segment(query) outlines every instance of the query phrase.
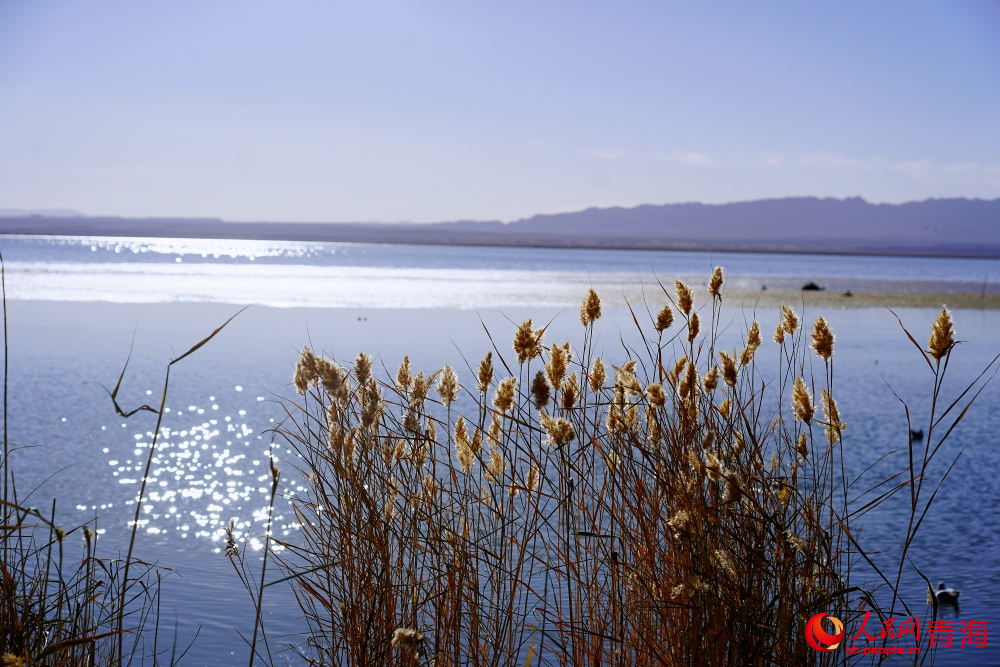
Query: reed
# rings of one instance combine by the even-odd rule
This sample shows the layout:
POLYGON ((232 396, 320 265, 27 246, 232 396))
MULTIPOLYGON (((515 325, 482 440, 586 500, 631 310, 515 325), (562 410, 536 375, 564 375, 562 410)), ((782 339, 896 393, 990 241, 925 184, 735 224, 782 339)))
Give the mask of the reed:
MULTIPOLYGON (((6 295, 3 259, 0 254, 0 289, 2 293, 4 344, 3 415, 3 457, 0 463, 4 483, 0 509, 0 662, 5 667, 40 665, 52 667, 72 666, 161 664, 168 649, 159 646, 160 573, 154 566, 128 556, 125 560, 98 556, 97 518, 67 531, 55 524, 56 500, 48 517, 19 501, 16 480, 8 438, 8 356, 6 295)), ((174 651, 166 663, 173 666, 178 658, 174 651)))
MULTIPOLYGON (((717 268, 705 303, 683 282, 663 291, 667 304, 641 330, 645 348, 625 350, 613 361, 598 357, 593 325, 601 316, 600 297, 591 289, 581 306, 582 344, 543 343, 544 332, 525 320, 514 333, 511 355, 494 345, 465 388, 451 368, 414 376, 406 356, 393 381, 376 379, 364 354, 348 369, 305 348, 294 374, 299 398, 286 402, 287 420, 277 432, 295 452, 311 492, 294 503, 303 542, 289 543, 279 559, 311 630, 304 656, 314 665, 787 665, 856 663, 869 657, 815 652, 805 643, 804 623, 821 611, 851 624, 869 609, 887 619, 903 598, 899 583, 908 547, 933 499, 921 491, 943 438, 920 457, 911 455, 905 480, 893 475, 876 500, 857 505, 844 471, 844 429, 833 390, 835 335, 821 316, 807 333, 793 309, 783 305, 775 332, 778 369, 760 361, 763 344, 757 320, 746 323, 741 348, 718 350, 724 279, 717 268), (912 514, 894 579, 861 548, 852 527, 865 513, 906 488, 912 493, 912 514), (462 415, 452 414, 460 390, 472 408, 462 415), (440 376, 439 403, 426 390, 440 376)), ((954 341, 950 320, 942 310, 925 354, 934 376, 936 403, 954 341)), ((967 412, 932 412, 932 429, 951 419, 945 438, 967 412)), ((971 403, 984 375, 960 396, 971 403)))

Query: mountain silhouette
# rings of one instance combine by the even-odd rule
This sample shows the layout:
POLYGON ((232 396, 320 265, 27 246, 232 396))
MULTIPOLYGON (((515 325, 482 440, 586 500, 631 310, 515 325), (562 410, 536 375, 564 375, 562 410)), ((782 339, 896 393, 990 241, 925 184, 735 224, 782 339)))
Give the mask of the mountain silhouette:
POLYGON ((576 212, 538 215, 508 223, 496 221, 465 221, 434 223, 345 223, 229 222, 212 218, 153 218, 18 216, 0 217, 0 234, 73 235, 239 239, 561 247, 902 254, 1000 257, 1000 199, 936 199, 900 204, 872 204, 859 197, 845 199, 800 197, 719 204, 688 203, 588 209, 576 212))

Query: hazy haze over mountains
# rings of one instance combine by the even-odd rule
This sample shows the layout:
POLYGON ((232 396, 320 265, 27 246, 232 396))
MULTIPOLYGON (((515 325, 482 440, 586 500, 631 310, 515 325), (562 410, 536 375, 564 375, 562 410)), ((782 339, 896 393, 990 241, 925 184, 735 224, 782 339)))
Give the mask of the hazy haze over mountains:
POLYGON ((692 203, 587 209, 579 212, 539 215, 509 223, 465 221, 422 224, 406 223, 318 223, 228 222, 212 218, 142 218, 0 215, 0 233, 158 237, 176 237, 398 243, 715 250, 1000 256, 1000 199, 936 199, 900 204, 872 204, 859 197, 844 199, 803 197, 718 204, 692 203))

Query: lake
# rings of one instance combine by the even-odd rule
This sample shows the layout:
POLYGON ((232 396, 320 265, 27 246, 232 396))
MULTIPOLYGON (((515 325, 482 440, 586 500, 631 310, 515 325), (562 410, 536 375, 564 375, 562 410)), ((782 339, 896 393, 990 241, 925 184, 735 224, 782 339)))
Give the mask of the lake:
MULTIPOLYGON (((55 496, 58 522, 69 527, 98 516, 99 548, 106 557, 127 546, 128 523, 155 417, 147 413, 118 419, 104 387, 113 387, 132 346, 131 360, 118 398, 126 409, 158 400, 166 364, 248 304, 253 304, 202 349, 173 368, 164 424, 171 436, 162 442, 137 546, 138 555, 172 569, 164 590, 164 618, 171 631, 176 613, 179 644, 186 645, 201 628, 185 664, 241 665, 248 652, 235 630, 250 631, 253 621, 249 602, 221 549, 222 527, 233 517, 252 533, 265 505, 267 432, 283 414, 278 401, 293 395, 292 370, 299 351, 306 343, 346 363, 365 350, 393 373, 405 353, 417 369, 432 371, 450 362, 469 385, 472 380, 463 358, 475 363, 491 347, 484 326, 505 353, 515 324, 528 317, 548 324, 546 341, 580 341, 579 301, 593 284, 608 304, 597 331, 609 357, 639 339, 628 305, 642 318, 665 302, 657 280, 668 286, 677 277, 702 286, 715 264, 727 268, 727 285, 743 291, 723 312, 725 343, 734 342, 739 323, 753 315, 755 290, 796 290, 808 280, 836 290, 994 294, 1000 260, 970 259, 374 245, 193 240, 4 237, 0 243, 6 265, 10 355, 10 438, 21 501, 48 510, 55 496)), ((967 446, 926 520, 909 556, 928 577, 963 591, 960 618, 1000 623, 1000 446, 1000 387, 990 384, 938 456, 943 466, 967 446)), ((822 311, 837 336, 835 389, 844 419, 847 475, 854 478, 881 456, 906 445, 905 413, 889 387, 909 403, 916 424, 925 429, 933 376, 885 307, 803 308, 792 302, 808 324, 822 311)), ((1000 310, 966 308, 953 311, 960 345, 953 355, 944 395, 953 397, 1000 352, 1000 310)), ((906 519, 902 494, 863 519, 862 541, 892 563, 906 519)), ((272 646, 294 643, 301 628, 293 595, 278 585, 268 589, 265 610, 272 646)), ((1000 664, 1000 643, 985 648, 941 650, 936 664, 1000 664)), ((935 309, 893 308, 921 344, 925 342, 935 309)), ((296 528, 286 498, 276 510, 276 535, 294 541, 296 528)), ((903 589, 924 614, 922 582, 912 569, 904 571, 903 589)), ((293 455, 281 448, 289 496, 305 490, 291 472, 293 455)), ((756 317, 767 335, 779 319, 774 307, 758 308, 756 317)), ((874 475, 904 467, 903 453, 881 462, 874 475)), ((762 354, 777 353, 766 334, 762 354)))

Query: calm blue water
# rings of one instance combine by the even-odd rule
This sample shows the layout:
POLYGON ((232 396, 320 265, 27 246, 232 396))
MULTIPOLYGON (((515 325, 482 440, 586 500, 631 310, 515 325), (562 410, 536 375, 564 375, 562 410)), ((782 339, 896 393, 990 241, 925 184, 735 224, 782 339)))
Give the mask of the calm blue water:
MULTIPOLYGON (((181 645, 201 629, 188 664, 241 664, 247 653, 235 630, 252 628, 248 600, 219 550, 221 526, 234 516, 253 534, 265 497, 262 476, 272 419, 281 419, 275 398, 290 395, 291 370, 300 347, 309 343, 347 361, 363 350, 377 355, 392 370, 407 353, 418 370, 479 358, 489 347, 483 323, 501 340, 508 340, 514 323, 528 317, 552 322, 549 339, 579 341, 578 301, 588 284, 625 285, 652 278, 704 277, 715 263, 726 265, 731 283, 797 284, 806 279, 941 290, 978 289, 1000 270, 996 260, 972 260, 618 251, 458 248, 162 240, 2 239, 10 304, 11 394, 10 425, 19 490, 38 488, 27 502, 45 508, 57 496, 59 521, 72 526, 98 515, 103 553, 112 555, 125 544, 140 461, 155 422, 149 415, 118 419, 101 385, 114 386, 135 334, 134 354, 120 395, 126 407, 157 399, 166 363, 239 310, 234 304, 256 302, 210 344, 174 368, 167 405, 171 408, 138 547, 140 555, 174 569, 165 589, 164 608, 176 611, 181 645)), ((991 383, 938 455, 939 471, 967 446, 939 495, 909 556, 926 575, 963 591, 959 618, 1000 623, 1000 522, 994 509, 1000 497, 1000 389, 991 383)), ((909 402, 916 426, 926 428, 931 374, 890 314, 882 309, 834 309, 825 312, 837 336, 835 387, 846 422, 847 476, 853 479, 879 457, 907 443, 903 409, 888 387, 909 402)), ((952 397, 1000 351, 1000 312, 967 310, 954 312, 960 345, 953 358, 945 393, 952 397)), ((895 563, 909 495, 904 493, 864 518, 861 536, 877 563, 895 563)), ((291 594, 272 586, 265 605, 273 649, 293 641, 300 628, 291 594)), ((629 311, 611 306, 599 324, 607 355, 636 338, 629 311)), ((1000 664, 1000 640, 986 648, 941 650, 936 664, 1000 664)), ((923 581, 908 567, 902 585, 918 616, 925 616, 923 581)), ((925 341, 933 310, 897 310, 920 342, 925 341)), ((278 536, 293 540, 295 528, 286 501, 277 510, 278 536)), ((870 474, 874 480, 905 465, 902 453, 890 456, 870 474)), ((759 315, 764 332, 773 329, 777 313, 759 315)), ((276 452, 290 470, 289 452, 276 452)))

